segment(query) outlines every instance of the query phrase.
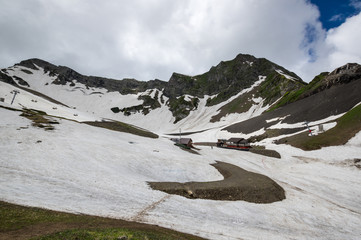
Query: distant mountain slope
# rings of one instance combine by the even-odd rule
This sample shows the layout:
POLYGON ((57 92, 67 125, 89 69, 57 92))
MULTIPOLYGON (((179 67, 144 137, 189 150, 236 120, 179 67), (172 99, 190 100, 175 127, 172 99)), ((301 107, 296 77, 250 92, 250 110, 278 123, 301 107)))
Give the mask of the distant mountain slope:
POLYGON ((361 69, 359 64, 353 63, 349 63, 345 65, 336 69, 330 73, 326 72, 322 73, 317 76, 308 84, 296 91, 289 92, 282 97, 282 98, 276 105, 273 109, 302 99, 337 85, 346 84, 353 81, 361 79, 361 69))
POLYGON ((246 134, 257 139, 289 133, 306 128, 301 124, 306 121, 312 122, 326 119, 331 116, 345 113, 361 101, 360 86, 360 64, 348 64, 335 70, 331 73, 322 73, 308 84, 302 81, 298 76, 282 67, 263 58, 256 58, 250 55, 239 54, 232 60, 222 62, 205 73, 194 76, 174 73, 168 82, 157 80, 143 82, 132 79, 118 80, 82 75, 67 67, 54 65, 39 59, 30 59, 0 71, 0 80, 57 103, 61 102, 65 105, 91 115, 96 119, 105 118, 136 125, 159 134, 177 132, 181 129, 190 132, 196 132, 223 127, 225 132, 246 134), (281 127, 276 124, 294 124, 292 127, 281 127))
POLYGON ((164 95, 170 98, 170 105, 175 107, 171 108, 173 115, 176 119, 176 122, 188 116, 190 111, 196 108, 190 101, 186 102, 181 98, 177 97, 184 95, 189 95, 193 96, 192 101, 198 101, 197 99, 206 96, 212 96, 207 99, 207 106, 212 106, 224 102, 241 91, 250 87, 263 76, 267 78, 265 83, 260 87, 264 91, 259 95, 267 99, 267 103, 275 100, 275 97, 280 97, 284 94, 280 93, 284 91, 297 89, 305 84, 297 75, 266 59, 262 58, 256 58, 250 55, 238 54, 235 59, 228 61, 223 61, 216 66, 211 68, 209 71, 203 74, 194 76, 188 76, 176 73, 173 74, 164 90, 164 95), (284 79, 292 80, 296 84, 284 84, 284 79), (267 86, 270 82, 273 87, 267 86))
POLYGON ((308 85, 298 91, 288 93, 277 103, 275 108, 270 108, 270 111, 266 112, 259 116, 239 123, 234 124, 223 129, 225 131, 236 133, 250 134, 257 140, 261 140, 268 137, 273 137, 287 133, 297 132, 307 127, 302 123, 309 122, 314 122, 313 126, 318 123, 325 123, 336 119, 341 115, 347 112, 361 102, 361 65, 355 64, 348 64, 335 70, 329 74, 324 73, 318 76, 308 85), (257 136, 262 128, 264 133, 260 136, 257 136), (297 96, 293 98, 289 98, 289 96, 297 96))
POLYGON ((211 67, 208 72, 194 76, 190 76, 174 73, 170 79, 163 93, 168 97, 172 98, 187 94, 193 96, 202 97, 205 95, 217 95, 217 96, 209 100, 208 105, 214 105, 223 101, 236 94, 243 89, 250 87, 255 82, 259 80, 259 76, 268 76, 275 73, 275 70, 282 72, 292 77, 297 81, 302 82, 302 80, 295 74, 287 70, 282 67, 263 58, 257 58, 250 55, 238 54, 234 60, 220 62, 217 66, 211 67))
POLYGON ((166 82, 159 80, 151 80, 146 82, 142 81, 138 81, 134 79, 124 79, 120 80, 98 77, 91 76, 87 76, 80 74, 72 69, 64 66, 56 66, 43 60, 39 59, 30 59, 21 62, 17 65, 29 68, 35 70, 39 70, 38 67, 43 68, 44 72, 49 74, 49 76, 56 76, 56 77, 52 84, 65 85, 68 83, 73 84, 74 80, 85 85, 90 88, 92 87, 97 88, 104 88, 110 91, 117 91, 123 94, 135 93, 143 91, 147 89, 157 88, 160 89, 165 88, 166 82))
POLYGON ((69 106, 78 108, 86 112, 92 112, 106 118, 110 118, 150 128, 156 131, 160 129, 173 129, 182 128, 191 129, 195 127, 199 130, 207 128, 231 123, 236 114, 243 114, 242 120, 258 115, 287 92, 303 87, 305 83, 295 74, 274 63, 262 58, 258 59, 250 55, 239 54, 235 59, 222 62, 203 74, 192 76, 174 73, 168 82, 157 80, 143 82, 132 79, 118 80, 82 75, 67 67, 54 65, 39 59, 29 59, 6 69, 2 69, 0 78, 4 81, 34 91, 44 94, 69 106), (240 108, 238 102, 247 102, 246 106, 240 108), (155 117, 159 118, 157 122, 152 121, 155 117), (143 116, 147 116, 146 121, 143 116))

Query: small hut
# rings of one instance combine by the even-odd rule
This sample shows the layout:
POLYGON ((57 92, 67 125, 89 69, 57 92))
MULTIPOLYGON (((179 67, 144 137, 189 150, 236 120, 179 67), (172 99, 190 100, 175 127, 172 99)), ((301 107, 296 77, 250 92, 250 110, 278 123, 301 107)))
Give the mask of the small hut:
POLYGON ((190 148, 194 147, 193 146, 193 142, 191 138, 172 138, 171 140, 177 144, 190 148))
POLYGON ((193 145, 192 144, 193 142, 191 138, 181 138, 179 143, 188 147, 192 147, 193 145))

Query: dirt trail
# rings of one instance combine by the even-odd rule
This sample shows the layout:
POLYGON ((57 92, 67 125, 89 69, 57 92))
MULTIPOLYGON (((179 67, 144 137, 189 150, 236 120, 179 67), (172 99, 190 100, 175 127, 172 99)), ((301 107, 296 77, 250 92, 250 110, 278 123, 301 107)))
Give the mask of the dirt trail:
POLYGON ((142 210, 131 219, 132 221, 141 222, 143 218, 147 213, 147 212, 152 210, 156 208, 157 206, 158 205, 165 201, 169 198, 170 198, 170 195, 166 195, 159 200, 153 203, 142 210))
POLYGON ((229 200, 233 201, 240 200, 257 203, 271 203, 285 199, 285 193, 283 188, 274 181, 268 177, 263 175, 247 171, 234 165, 222 162, 218 162, 213 165, 224 177, 225 180, 209 182, 189 182, 185 183, 171 182, 149 182, 149 184, 153 189, 163 191, 170 194, 175 194, 190 198, 194 198, 218 200, 229 200))

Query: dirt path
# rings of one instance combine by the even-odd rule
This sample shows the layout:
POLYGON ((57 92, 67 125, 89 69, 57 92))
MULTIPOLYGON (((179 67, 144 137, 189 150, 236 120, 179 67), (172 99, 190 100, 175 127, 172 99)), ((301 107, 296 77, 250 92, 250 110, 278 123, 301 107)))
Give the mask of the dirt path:
POLYGON ((142 210, 132 218, 132 221, 140 222, 147 213, 147 212, 152 210, 156 208, 157 206, 158 205, 167 200, 170 196, 171 195, 166 195, 159 200, 153 203, 142 210))
POLYGON ((218 200, 242 200, 257 203, 271 203, 285 199, 285 193, 283 188, 274 181, 268 177, 263 175, 247 171, 234 165, 222 162, 218 162, 213 165, 224 177, 225 180, 209 182, 189 182, 185 183, 171 182, 149 182, 149 184, 153 189, 163 191, 170 194, 175 194, 190 198, 194 198, 218 200))

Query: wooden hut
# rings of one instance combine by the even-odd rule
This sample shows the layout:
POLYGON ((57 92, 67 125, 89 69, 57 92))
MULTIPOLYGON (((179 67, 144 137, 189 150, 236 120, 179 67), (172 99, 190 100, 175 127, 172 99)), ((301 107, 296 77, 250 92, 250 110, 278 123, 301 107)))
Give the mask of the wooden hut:
POLYGON ((188 147, 192 147, 192 144, 193 142, 191 138, 181 138, 179 143, 188 147))
POLYGON ((186 147, 191 148, 193 147, 193 142, 191 138, 172 138, 171 140, 177 144, 182 145, 186 147))

